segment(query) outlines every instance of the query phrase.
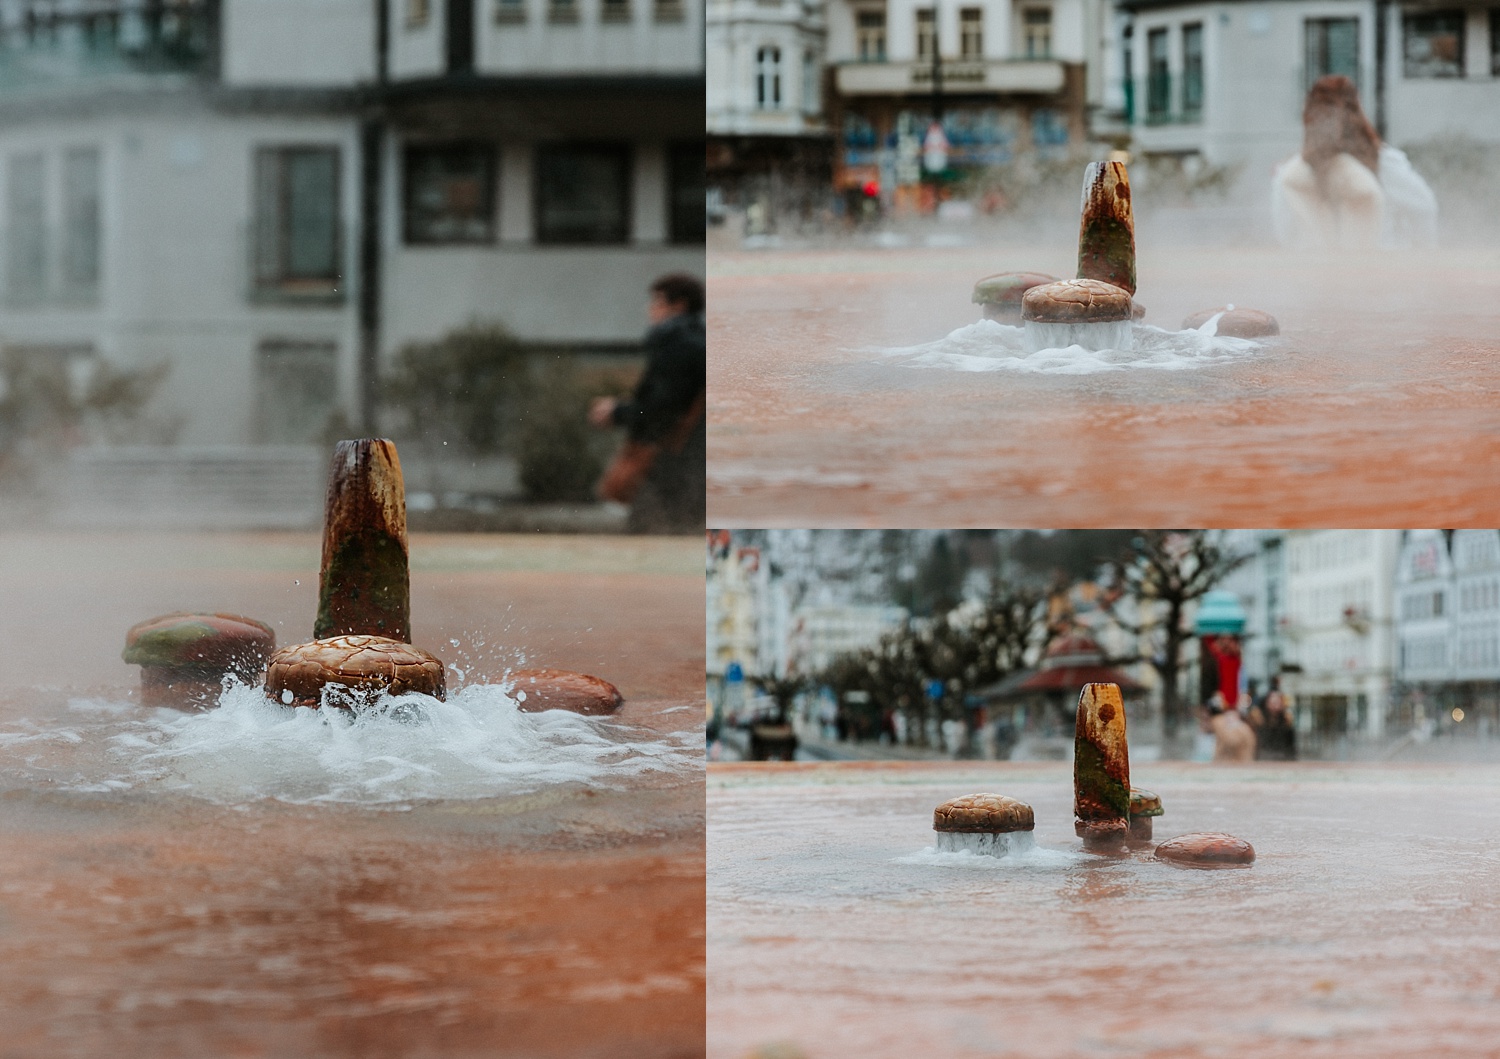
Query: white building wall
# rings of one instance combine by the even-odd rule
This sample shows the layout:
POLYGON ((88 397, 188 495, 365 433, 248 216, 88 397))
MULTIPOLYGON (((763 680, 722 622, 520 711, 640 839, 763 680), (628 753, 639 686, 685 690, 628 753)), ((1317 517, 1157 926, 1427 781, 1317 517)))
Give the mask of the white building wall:
POLYGON ((254 351, 266 339, 333 341, 339 350, 342 404, 353 405, 356 324, 350 298, 334 303, 254 300, 251 296, 250 244, 254 158, 257 148, 306 144, 337 146, 340 151, 345 275, 354 278, 353 220, 357 206, 357 137, 346 119, 216 115, 194 109, 183 113, 33 123, 0 132, 0 204, 6 201, 6 160, 38 151, 46 158, 50 210, 58 211, 58 166, 67 147, 93 145, 101 150, 101 259, 98 298, 88 303, 6 304, 0 336, 7 345, 88 344, 116 367, 142 367, 166 360, 172 365, 152 412, 183 421, 182 444, 244 443, 254 437, 254 351))
POLYGON ((654 73, 698 74, 704 70, 702 0, 684 0, 682 20, 666 22, 655 20, 652 0, 633 0, 629 22, 601 22, 601 3, 577 0, 579 19, 576 23, 550 23, 545 0, 527 0, 524 22, 496 21, 492 3, 481 0, 476 16, 476 72, 496 76, 549 74, 654 73))
POLYGON ((1398 678, 1406 683, 1440 683, 1453 680, 1456 660, 1455 641, 1454 568, 1449 553, 1447 540, 1441 530, 1408 530, 1400 555, 1396 578, 1396 629, 1398 678))
POLYGON ((708 10, 706 88, 706 129, 710 135, 803 135, 822 128, 821 74, 825 49, 822 5, 808 0, 783 0, 769 4, 760 0, 711 0, 708 10), (780 50, 782 87, 780 106, 764 107, 758 103, 756 90, 757 56, 763 47, 780 50), (815 58, 810 68, 803 59, 810 53, 815 58))
POLYGON ((226 84, 249 86, 279 85, 314 86, 345 85, 370 81, 375 78, 376 38, 375 6, 368 0, 226 0, 222 8, 223 45, 222 77, 226 84))
POLYGON ((1286 593, 1290 660, 1300 664, 1302 671, 1291 683, 1297 696, 1345 696, 1352 705, 1362 695, 1365 702, 1365 732, 1378 737, 1383 731, 1394 670, 1393 590, 1400 530, 1315 530, 1288 532, 1286 542, 1286 593))
POLYGON ((1500 81, 1492 76, 1488 8, 1476 7, 1468 10, 1465 37, 1465 69, 1463 78, 1406 77, 1404 66, 1402 8, 1393 4, 1389 10, 1387 68, 1388 101, 1386 138, 1398 146, 1407 146, 1442 137, 1464 137, 1494 144, 1500 142, 1500 81))

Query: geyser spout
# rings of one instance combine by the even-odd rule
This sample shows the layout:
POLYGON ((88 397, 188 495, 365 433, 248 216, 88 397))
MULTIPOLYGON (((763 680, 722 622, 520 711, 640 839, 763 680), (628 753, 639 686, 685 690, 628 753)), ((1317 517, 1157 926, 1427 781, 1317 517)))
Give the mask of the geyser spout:
POLYGON ((338 441, 333 458, 326 500, 318 608, 314 629, 315 640, 344 635, 380 636, 404 642, 411 641, 410 618, 409 557, 404 482, 395 443, 382 438, 338 441))
POLYGON ((1098 280, 1122 288, 1133 296, 1136 290, 1136 260, 1132 200, 1126 167, 1121 161, 1092 162, 1087 168, 1083 188, 1079 241, 1078 278, 1098 280))
POLYGON ((1074 772, 1075 802, 1075 829, 1088 846, 1115 846, 1124 842, 1129 828, 1130 804, 1130 781, 1125 712, 1120 687, 1111 683, 1091 683, 1084 686, 1080 695, 1076 721, 1074 772))

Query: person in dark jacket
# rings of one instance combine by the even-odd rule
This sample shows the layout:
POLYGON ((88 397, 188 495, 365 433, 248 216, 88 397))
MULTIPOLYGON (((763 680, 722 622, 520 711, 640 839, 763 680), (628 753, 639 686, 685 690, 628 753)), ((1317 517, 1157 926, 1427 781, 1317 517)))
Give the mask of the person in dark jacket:
POLYGON ((706 435, 703 408, 706 376, 705 297, 702 282, 688 274, 669 274, 651 284, 648 315, 652 325, 645 338, 647 365, 630 399, 597 398, 590 409, 590 421, 597 427, 623 426, 630 441, 656 446, 656 453, 631 503, 628 528, 635 533, 702 532, 705 526, 706 435))

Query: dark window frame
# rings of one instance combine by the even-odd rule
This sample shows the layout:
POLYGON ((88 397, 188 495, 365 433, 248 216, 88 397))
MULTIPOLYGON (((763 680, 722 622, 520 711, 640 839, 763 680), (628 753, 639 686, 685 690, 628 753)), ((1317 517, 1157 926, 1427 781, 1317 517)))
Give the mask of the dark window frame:
POLYGON ((1205 65, 1204 59, 1205 39, 1205 30, 1203 22, 1193 22, 1182 25, 1182 112, 1184 120, 1198 120, 1202 114, 1205 91, 1204 81, 1205 65), (1196 51, 1190 50, 1189 41, 1196 38, 1196 51))
POLYGON ((632 241, 634 177, 634 151, 631 143, 615 141, 564 141, 536 145, 533 169, 533 218, 535 241, 538 245, 561 246, 592 246, 627 245, 632 241), (549 229, 546 171, 549 161, 569 153, 592 154, 597 157, 612 158, 619 167, 621 179, 618 191, 619 227, 600 237, 580 236, 575 229, 571 234, 565 229, 549 229))
POLYGON ((402 240, 404 245, 414 246, 475 245, 494 245, 498 239, 499 173, 499 151, 496 143, 480 140, 458 140, 454 141, 417 141, 404 144, 402 152, 402 240), (481 207, 486 225, 484 233, 473 236, 446 236, 423 234, 415 223, 418 204, 415 199, 418 188, 413 176, 415 160, 422 156, 457 155, 469 152, 483 161, 484 167, 481 188, 481 207))
POLYGON ((1464 79, 1466 71, 1466 58, 1467 12, 1461 8, 1404 12, 1402 18, 1402 71, 1404 79, 1464 79), (1444 19, 1451 22, 1456 40, 1456 53, 1450 65, 1439 61, 1413 59, 1409 51, 1414 34, 1420 33, 1424 36, 1447 35, 1432 32, 1444 19))
POLYGON ((341 301, 344 296, 343 149, 338 143, 309 143, 258 144, 253 155, 252 215, 254 222, 251 244, 252 285, 255 296, 304 300, 341 301), (291 214, 293 209, 289 162, 296 156, 326 155, 332 159, 330 218, 329 268, 319 271, 300 271, 292 261, 291 214), (270 166, 275 166, 275 204, 272 216, 265 216, 263 196, 270 166))

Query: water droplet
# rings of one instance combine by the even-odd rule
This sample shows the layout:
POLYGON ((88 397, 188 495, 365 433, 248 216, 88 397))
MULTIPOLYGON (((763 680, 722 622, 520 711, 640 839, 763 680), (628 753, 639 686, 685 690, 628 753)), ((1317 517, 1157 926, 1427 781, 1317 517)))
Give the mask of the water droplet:
POLYGON ((300 586, 300 580, 298 579, 294 579, 294 585, 296 585, 300 586))
POLYGON ((294 696, 290 689, 284 689, 281 693, 281 701, 285 704, 289 705, 293 702, 294 696))

